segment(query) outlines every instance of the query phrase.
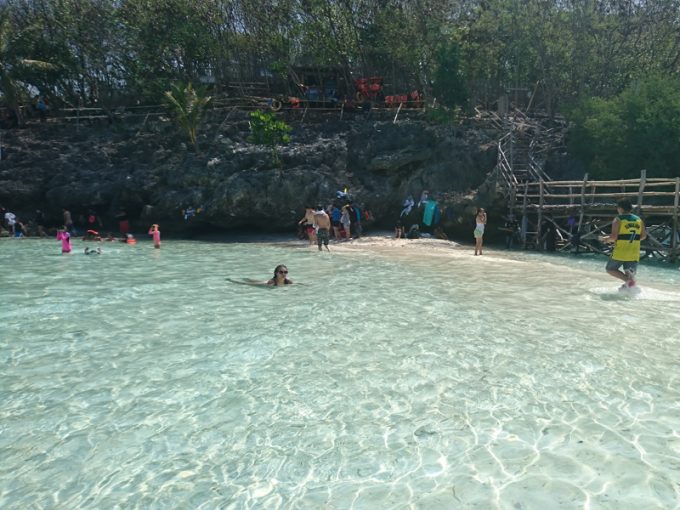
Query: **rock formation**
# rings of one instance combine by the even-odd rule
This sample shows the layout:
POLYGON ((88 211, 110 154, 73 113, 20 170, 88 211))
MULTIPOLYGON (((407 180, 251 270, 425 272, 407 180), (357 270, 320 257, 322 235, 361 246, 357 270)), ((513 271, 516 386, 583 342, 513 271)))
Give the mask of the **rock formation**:
POLYGON ((450 208, 447 220, 459 220, 473 201, 471 190, 477 189, 495 165, 497 133, 461 127, 432 125, 422 121, 407 120, 396 123, 364 119, 322 119, 305 123, 293 122, 292 143, 272 149, 248 143, 249 125, 245 113, 229 122, 207 121, 200 134, 200 153, 189 152, 181 134, 171 121, 162 119, 139 126, 115 124, 109 126, 45 124, 3 132, 3 158, 0 164, 0 204, 30 219, 35 209, 43 209, 53 227, 61 221, 61 207, 69 207, 76 218, 93 207, 105 221, 106 229, 115 230, 114 215, 121 209, 128 211, 134 227, 143 228, 150 222, 162 223, 164 232, 187 236, 193 233, 250 229, 273 232, 293 230, 306 204, 330 203, 338 190, 348 189, 354 200, 372 209, 378 226, 393 227, 405 197, 411 195, 417 199, 424 188, 450 208), (184 219, 187 208, 201 209, 200 214, 184 219), (462 202, 454 198, 468 195, 462 202))

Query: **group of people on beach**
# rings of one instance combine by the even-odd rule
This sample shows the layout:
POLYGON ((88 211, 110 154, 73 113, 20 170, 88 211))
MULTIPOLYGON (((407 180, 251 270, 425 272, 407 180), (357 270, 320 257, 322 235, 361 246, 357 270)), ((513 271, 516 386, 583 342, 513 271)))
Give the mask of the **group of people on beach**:
POLYGON ((325 208, 321 205, 314 206, 306 205, 304 215, 298 222, 303 236, 308 238, 310 245, 316 244, 320 252, 323 245, 328 250, 329 241, 332 237, 337 241, 344 241, 361 236, 363 232, 362 220, 371 220, 373 215, 367 210, 363 210, 359 205, 354 203, 345 192, 337 192, 342 196, 338 197, 347 201, 343 204, 335 200, 325 208))
MULTIPOLYGON (((620 290, 635 289, 637 268, 640 258, 640 244, 647 236, 644 223, 640 217, 632 213, 632 204, 628 199, 622 199, 617 204, 617 215, 613 220, 611 233, 606 236, 601 236, 600 240, 613 245, 611 256, 606 266, 607 273, 623 282, 620 290)), ((338 198, 345 199, 345 203, 341 206, 335 201, 325 208, 321 204, 315 207, 307 206, 303 218, 298 222, 311 244, 316 244, 320 252, 324 247, 329 251, 329 241, 332 237, 338 240, 348 240, 362 236, 362 219, 372 219, 371 215, 352 202, 346 192, 338 192, 338 198)), ((137 241, 129 231, 128 215, 123 211, 116 215, 123 237, 118 239, 111 233, 102 238, 97 229, 103 225, 95 211, 90 210, 86 216, 87 228, 82 241, 120 241, 133 245, 137 241)), ((63 212, 63 227, 57 230, 56 239, 62 242, 62 253, 72 253, 72 240, 77 233, 70 211, 64 207, 63 212)), ((23 237, 25 227, 14 213, 0 206, 0 228, 6 228, 12 237, 23 237)), ((473 234, 475 241, 474 256, 483 255, 483 240, 487 222, 487 214, 484 208, 477 209, 473 234)), ((285 285, 293 283, 286 277, 288 269, 284 266, 276 266, 273 278, 267 281, 267 285, 285 285)), ((161 236, 159 224, 152 224, 147 233, 153 238, 154 248, 159 249, 161 245, 161 236)), ((36 213, 35 223, 40 236, 45 237, 44 214, 39 209, 36 213)), ((512 236, 517 232, 516 222, 511 217, 506 224, 507 230, 512 236)), ((395 231, 395 237, 419 238, 419 236, 406 235, 399 223, 395 231)), ((101 248, 93 249, 85 248, 85 254, 101 254, 101 248)), ((435 237, 447 239, 440 227, 439 232, 435 237)), ((416 204, 408 204, 411 208, 416 204)))
MULTIPOLYGON (((626 199, 621 199, 617 204, 617 216, 613 219, 611 233, 599 239, 604 242, 613 244, 612 252, 606 266, 607 273, 624 282, 619 290, 627 290, 636 289, 636 275, 640 257, 640 244, 647 236, 644 222, 640 217, 632 213, 632 203, 626 199)), ((315 209, 308 207, 305 216, 299 223, 305 222, 314 229, 319 250, 322 250, 322 243, 328 248, 328 236, 332 223, 329 216, 321 205, 315 209)), ((475 219, 475 227, 473 234, 475 241, 475 256, 483 254, 483 238, 487 223, 487 214, 484 208, 479 207, 475 219)), ((273 277, 263 284, 270 286, 278 286, 292 284, 292 280, 288 279, 288 268, 284 265, 280 265, 275 268, 273 277)), ((395 237, 403 237, 398 230, 395 237)), ((262 282, 250 281, 254 284, 262 284, 262 282)), ((511 233, 515 230, 513 226, 511 233)))

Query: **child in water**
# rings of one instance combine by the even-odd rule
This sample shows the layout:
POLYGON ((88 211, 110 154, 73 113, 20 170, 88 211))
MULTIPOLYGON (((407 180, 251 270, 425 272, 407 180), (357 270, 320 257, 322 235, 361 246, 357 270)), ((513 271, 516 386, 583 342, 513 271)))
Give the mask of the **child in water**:
POLYGON ((148 234, 153 236, 153 238, 154 248, 159 249, 160 249, 161 244, 160 239, 160 234, 159 225, 157 224, 153 224, 150 228, 148 234))
POLYGON ((62 241, 62 253, 70 253, 72 248, 71 247, 71 234, 67 231, 65 225, 63 228, 57 231, 56 239, 62 241))

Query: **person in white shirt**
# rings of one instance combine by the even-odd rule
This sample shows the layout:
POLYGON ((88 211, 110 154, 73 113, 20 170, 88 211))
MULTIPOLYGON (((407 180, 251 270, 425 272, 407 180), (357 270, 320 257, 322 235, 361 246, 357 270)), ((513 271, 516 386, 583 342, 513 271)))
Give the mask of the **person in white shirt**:
POLYGON ((4 216, 5 221, 7 226, 10 233, 10 235, 12 238, 15 234, 16 217, 14 213, 7 211, 4 216))

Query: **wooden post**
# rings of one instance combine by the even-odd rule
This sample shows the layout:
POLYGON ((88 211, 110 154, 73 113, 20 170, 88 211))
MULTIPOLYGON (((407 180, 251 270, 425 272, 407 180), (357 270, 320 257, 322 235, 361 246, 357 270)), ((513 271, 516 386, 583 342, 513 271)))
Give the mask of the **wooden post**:
POLYGON ((671 260, 674 260, 677 256, 676 251, 678 247, 678 209, 680 205, 680 177, 676 177, 675 184, 675 193, 674 202, 673 217, 672 228, 671 255, 671 260))
POLYGON ((593 205, 595 201, 596 189, 597 185, 597 181, 593 181, 593 183, 591 183, 592 188, 591 193, 590 201, 590 205, 593 205))
POLYGON ((636 210, 638 215, 641 214, 641 208, 643 200, 643 195, 646 182, 646 169, 641 170, 641 174, 638 194, 637 205, 636 210))
POLYGON ((571 185, 569 185, 569 205, 572 206, 573 204, 573 198, 572 193, 573 195, 573 189, 571 185))
POLYGON ((538 250, 542 252, 541 232, 543 211, 544 201, 544 182, 542 178, 539 181, 539 204, 537 224, 537 228, 536 239, 538 250))
POLYGON ((139 129, 136 136, 139 136, 144 128, 148 118, 150 114, 148 113, 147 113, 142 124, 139 129))
POLYGON ((588 173, 585 173, 581 191, 581 199, 580 212, 577 232, 580 232, 584 216, 585 198, 585 191, 588 179, 588 173))
POLYGON ((523 204, 521 225, 522 231, 521 229, 523 249, 526 249, 527 231, 528 227, 527 208, 528 183, 529 181, 525 181, 524 185, 524 189, 523 204))
POLYGON ((403 105, 403 103, 400 103, 397 111, 393 120, 393 124, 396 124, 397 119, 403 105))

